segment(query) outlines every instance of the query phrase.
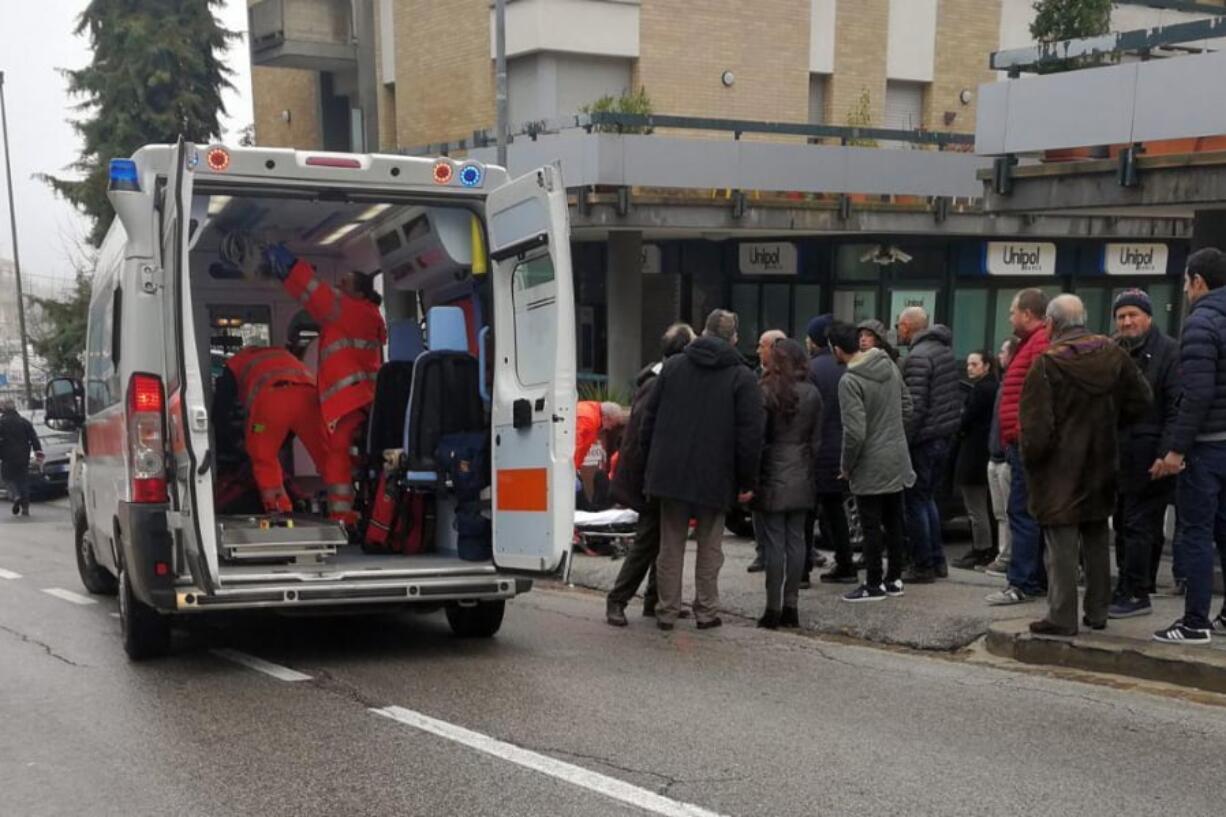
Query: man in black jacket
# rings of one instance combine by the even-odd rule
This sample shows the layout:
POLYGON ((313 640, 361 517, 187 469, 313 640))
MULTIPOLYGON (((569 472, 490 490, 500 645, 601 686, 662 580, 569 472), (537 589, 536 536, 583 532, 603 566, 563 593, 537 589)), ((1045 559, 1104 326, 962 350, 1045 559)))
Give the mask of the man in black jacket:
POLYGON ((1226 630, 1226 611, 1210 622, 1215 528, 1226 521, 1226 379, 1226 254, 1215 248, 1203 248, 1189 256, 1184 276, 1184 291, 1189 310, 1180 338, 1180 374, 1182 386, 1178 414, 1171 428, 1170 450, 1150 471, 1155 479, 1178 474, 1177 507, 1182 531, 1175 544, 1181 552, 1188 577, 1184 615, 1167 628, 1153 634, 1156 640, 1170 643, 1208 645, 1215 625, 1226 630))
POLYGON ((685 546, 690 518, 696 518, 698 551, 695 572, 696 595, 694 609, 699 629, 715 628, 723 622, 717 617, 719 572, 723 562, 722 545, 725 512, 734 502, 751 500, 758 476, 765 419, 762 395, 756 379, 735 348, 738 318, 731 312, 715 309, 708 318, 702 336, 665 364, 645 405, 641 431, 641 448, 647 460, 644 495, 660 500, 661 530, 657 569, 660 600, 656 610, 659 629, 672 630, 680 611, 685 546))
POLYGON ((696 337, 689 324, 679 323, 668 328, 661 341, 662 360, 647 367, 639 374, 629 417, 621 442, 618 467, 612 482, 612 498, 619 504, 636 510, 639 514, 634 540, 620 569, 614 585, 607 598, 607 620, 610 625, 623 627, 628 625, 624 610, 646 577, 643 613, 646 617, 654 616, 658 598, 655 564, 660 548, 660 513, 658 501, 643 496, 645 461, 641 453, 641 429, 645 404, 652 392, 665 361, 682 352, 696 337))
POLYGON ((1179 348, 1175 341, 1153 326, 1151 299, 1142 289, 1128 289, 1115 298, 1113 309, 1117 330, 1116 343, 1128 352, 1151 388, 1155 400, 1143 419, 1119 430, 1119 452, 1118 499, 1115 514, 1116 557, 1119 581, 1109 613, 1109 618, 1123 618, 1151 614, 1150 599, 1165 538, 1164 525, 1166 509, 1173 497, 1175 480, 1169 477, 1151 480, 1150 469, 1170 451, 1173 424, 1178 414, 1179 382, 1178 374, 1179 348))
POLYGON ((903 310, 897 321, 899 342, 911 348, 902 365, 902 374, 912 401, 911 419, 906 429, 911 461, 916 474, 915 485, 905 492, 907 527, 912 555, 912 568, 903 578, 906 583, 929 583, 949 575, 941 537, 941 525, 935 497, 945 471, 950 452, 950 441, 959 429, 963 397, 960 386, 960 367, 952 349, 952 332, 941 324, 929 326, 929 317, 922 307, 914 306, 903 310))
POLYGON ((5 400, 0 403, 0 477, 6 485, 12 504, 12 515, 29 516, 28 474, 30 453, 35 451, 40 462, 43 457, 41 444, 32 424, 18 413, 13 400, 5 400))

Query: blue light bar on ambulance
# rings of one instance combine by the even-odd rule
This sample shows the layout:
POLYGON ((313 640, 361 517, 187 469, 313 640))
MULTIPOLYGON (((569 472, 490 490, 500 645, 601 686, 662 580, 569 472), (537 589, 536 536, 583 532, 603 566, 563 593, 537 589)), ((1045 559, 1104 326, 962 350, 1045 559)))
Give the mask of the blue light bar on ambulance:
POLYGON ((476 187, 481 185, 483 178, 483 169, 480 164, 470 163, 465 165, 460 169, 459 177, 462 185, 468 187, 476 187))
POLYGON ((134 161, 127 159, 111 159, 109 166, 109 190, 120 191, 139 192, 140 188, 137 167, 134 161))

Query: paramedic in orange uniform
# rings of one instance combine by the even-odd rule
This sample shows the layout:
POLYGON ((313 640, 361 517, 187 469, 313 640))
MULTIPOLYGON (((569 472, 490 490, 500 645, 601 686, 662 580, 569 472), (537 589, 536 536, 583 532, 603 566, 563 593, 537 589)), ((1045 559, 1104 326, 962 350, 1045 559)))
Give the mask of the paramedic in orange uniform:
POLYGON ((327 432, 320 414, 315 379, 300 360, 284 349, 248 345, 227 361, 225 371, 218 382, 214 398, 214 406, 240 405, 245 411, 244 425, 246 448, 265 511, 271 513, 291 513, 292 504, 284 488, 284 476, 279 457, 282 446, 292 432, 301 440, 318 468, 329 455, 327 432))
POLYGON ((346 273, 336 288, 320 280, 311 264, 293 256, 282 244, 267 248, 266 257, 273 272, 320 326, 319 357, 317 376, 320 410, 329 434, 329 456, 322 470, 327 486, 330 516, 352 527, 357 521, 353 510, 354 490, 352 449, 362 428, 374 399, 376 378, 382 362, 382 350, 388 336, 380 307, 382 299, 374 290, 372 277, 357 271, 346 273))
POLYGON ((591 448, 601 437, 602 433, 607 434, 625 425, 625 412, 621 406, 614 402, 579 401, 576 408, 576 438, 574 462, 576 471, 581 469, 591 448))

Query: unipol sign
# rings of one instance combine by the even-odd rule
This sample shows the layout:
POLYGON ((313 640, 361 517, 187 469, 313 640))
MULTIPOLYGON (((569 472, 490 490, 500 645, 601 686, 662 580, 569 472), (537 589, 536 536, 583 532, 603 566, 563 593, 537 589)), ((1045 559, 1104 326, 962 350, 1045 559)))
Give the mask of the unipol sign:
POLYGON ((739 248, 739 264, 740 272, 745 275, 761 275, 765 274, 786 275, 796 275, 798 271, 798 253, 794 244, 786 242, 775 242, 771 243, 740 243, 739 248))
POLYGON ((1104 246, 1103 255, 1102 271, 1109 275, 1165 275, 1167 270, 1168 256, 1168 247, 1164 244, 1109 243, 1104 246))
POLYGON ((1046 242, 1025 242, 1004 241, 1000 242, 987 242, 984 257, 984 272, 991 275, 1034 276, 1054 276, 1056 272, 1056 247, 1054 243, 1046 242))

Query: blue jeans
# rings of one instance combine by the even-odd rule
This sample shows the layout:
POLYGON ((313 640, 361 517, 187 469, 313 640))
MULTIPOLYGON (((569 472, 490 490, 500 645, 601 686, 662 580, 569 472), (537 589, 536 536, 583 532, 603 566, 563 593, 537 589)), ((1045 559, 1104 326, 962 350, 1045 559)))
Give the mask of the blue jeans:
POLYGON ((1046 588, 1047 580, 1043 556, 1043 539, 1040 525, 1028 509, 1029 494, 1018 446, 1013 444, 1008 446, 1006 454, 1011 470, 1011 486, 1008 509, 1008 517, 1013 548, 1007 573, 1008 584, 1029 595, 1042 595, 1046 588))
POLYGON ((930 440, 911 448, 910 455, 913 469, 916 475, 915 485, 904 492, 904 499, 907 530, 910 540, 913 564, 920 570, 931 569, 946 562, 942 543, 940 518, 935 496, 940 483, 948 457, 949 446, 947 440, 930 440))
POLYGON ((1226 527, 1226 442, 1195 443, 1187 458, 1185 470, 1178 476, 1177 505, 1181 528, 1174 544, 1187 581, 1184 623, 1189 628, 1209 629, 1215 543, 1215 531, 1226 527))

